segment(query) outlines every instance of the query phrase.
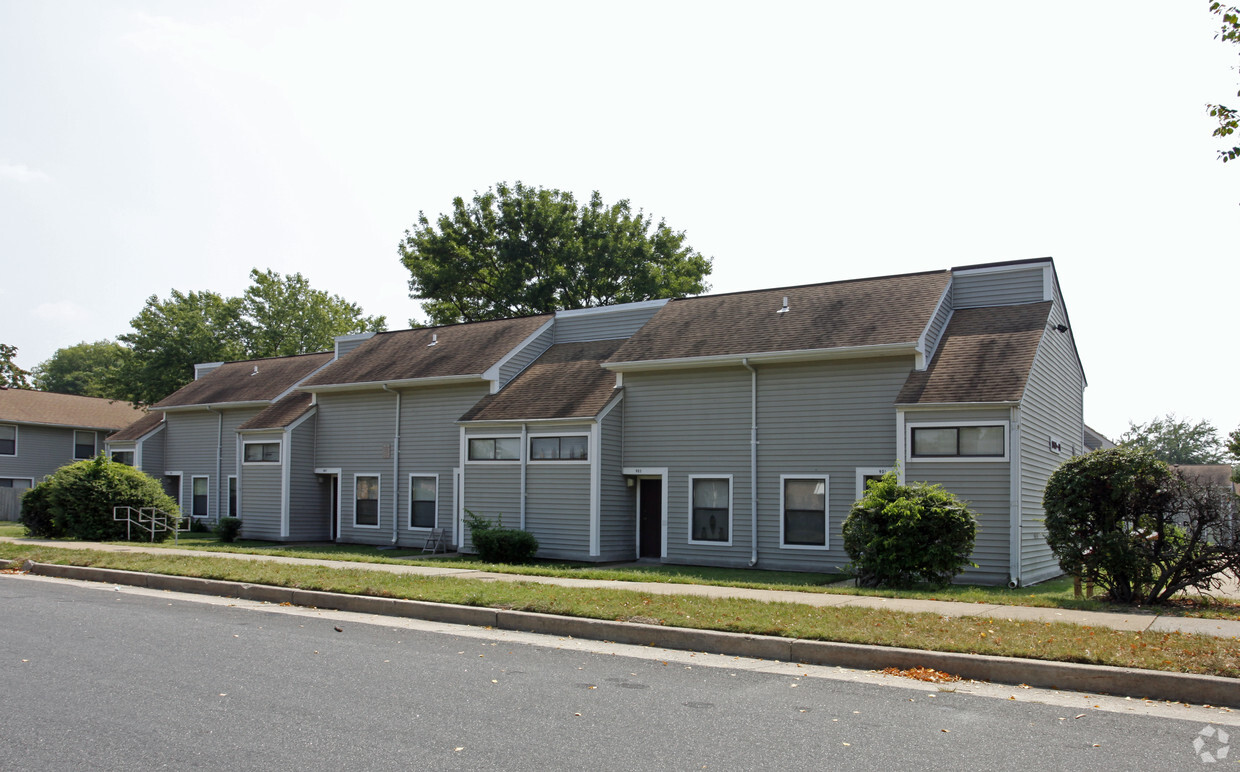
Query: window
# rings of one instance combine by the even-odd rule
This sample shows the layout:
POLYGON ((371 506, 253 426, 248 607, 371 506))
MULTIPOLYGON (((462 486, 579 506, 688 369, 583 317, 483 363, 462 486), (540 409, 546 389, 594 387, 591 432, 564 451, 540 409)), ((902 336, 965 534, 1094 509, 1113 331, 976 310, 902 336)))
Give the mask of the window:
POLYGON ((244 446, 244 463, 280 463, 280 442, 247 442, 244 446))
POLYGON ((781 509, 782 513, 781 532, 781 547, 806 549, 811 548, 827 548, 828 544, 828 480, 827 476, 813 477, 800 477, 784 475, 781 479, 781 509))
POLYGON ((418 476, 410 475, 410 492, 411 500, 409 528, 435 528, 436 521, 437 476, 418 476))
POLYGON ((569 436, 545 437, 530 437, 530 460, 570 460, 585 461, 588 457, 588 435, 573 435, 569 436))
POLYGON ((0 425, 0 455, 16 456, 17 432, 17 427, 14 425, 0 425))
POLYGON ((520 437, 499 437, 497 438, 470 438, 468 446, 468 459, 472 461, 491 461, 520 460, 520 437))
POLYGON ((81 431, 79 430, 74 432, 74 459, 87 459, 91 458, 95 455, 96 439, 96 434, 92 431, 81 431))
POLYGON ((911 428, 913 458, 1001 458, 1006 456, 1005 425, 968 425, 964 426, 924 426, 911 428))
POLYGON ((134 465, 134 451, 113 451, 111 455, 111 460, 114 462, 132 466, 134 465))
POLYGON ((33 480, 29 478, 0 478, 0 488, 6 488, 24 490, 31 488, 33 485, 33 480))
POLYGON ((731 477, 698 477, 690 476, 690 505, 691 509, 689 543, 701 543, 728 546, 731 542, 731 477))
POLYGON ((892 469, 881 467, 860 467, 856 469, 856 487, 855 498, 858 500, 864 497, 870 482, 879 480, 892 469))
POLYGON ((228 517, 238 517, 237 494, 237 478, 234 474, 228 477, 228 517))
POLYGON ((354 525, 365 527, 379 527, 380 475, 355 475, 355 506, 354 525))
POLYGON ((205 476, 194 476, 192 479, 192 494, 191 515, 196 518, 204 518, 208 516, 208 502, 209 478, 205 476))

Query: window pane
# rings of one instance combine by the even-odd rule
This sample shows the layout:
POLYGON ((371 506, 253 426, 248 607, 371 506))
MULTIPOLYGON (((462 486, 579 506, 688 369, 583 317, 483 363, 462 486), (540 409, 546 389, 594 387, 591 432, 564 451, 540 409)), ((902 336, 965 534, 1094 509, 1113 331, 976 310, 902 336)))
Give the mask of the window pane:
POLYGON ((192 479, 192 515, 195 517, 207 517, 208 482, 207 478, 198 477, 192 479))
POLYGON ((95 452, 95 432, 75 431, 74 435, 75 447, 75 458, 80 459, 84 459, 93 457, 95 452))
POLYGON ((431 528, 435 526, 436 504, 436 479, 432 477, 413 477, 411 481, 411 500, 410 527, 421 528, 431 528))
POLYGON ((960 454, 966 456, 1002 456, 1004 452, 1004 428, 1000 426, 975 426, 973 427, 960 427, 959 432, 960 454))
POLYGON ((826 517, 822 511, 790 510, 785 510, 784 537, 784 543, 790 545, 826 546, 826 517))
POLYGON ((263 451, 263 456, 262 460, 266 462, 278 462, 279 460, 280 443, 267 443, 262 445, 263 451))
POLYGON ((230 517, 237 517, 237 481, 236 477, 230 477, 228 481, 229 501, 229 511, 228 513, 230 517))
POLYGON ((379 495, 379 478, 374 476, 360 476, 355 478, 356 488, 356 498, 355 517, 357 525, 379 525, 378 499, 379 495))
POLYGON ((16 451, 16 438, 17 430, 16 426, 8 425, 0 425, 0 455, 15 455, 16 451))
POLYGON ((588 437, 582 436, 572 436, 560 438, 561 458, 575 460, 587 460, 588 437))
POLYGON ((693 489, 694 507, 717 508, 727 509, 729 504, 728 496, 729 490, 729 479, 707 479, 695 479, 693 483, 693 489))
POLYGON ((787 510, 814 510, 825 513, 825 484, 823 480, 807 479, 784 479, 784 505, 787 510))
POLYGON ((957 455, 957 428, 913 428, 913 456, 952 456, 957 455))
POLYGON ((495 439, 470 439, 468 456, 470 460, 491 460, 495 458, 495 439))
POLYGON ((111 457, 114 462, 132 466, 134 461, 134 451, 114 451, 111 457))
POLYGON ((692 538, 696 541, 716 541, 725 542, 729 540, 729 481, 725 479, 695 479, 693 483, 692 538))
POLYGON ((556 437, 539 437, 535 438, 531 438, 531 460, 541 460, 556 459, 560 458, 560 438, 556 437))
POLYGON ((518 460, 520 457, 520 438, 516 437, 498 438, 495 441, 495 460, 518 460))

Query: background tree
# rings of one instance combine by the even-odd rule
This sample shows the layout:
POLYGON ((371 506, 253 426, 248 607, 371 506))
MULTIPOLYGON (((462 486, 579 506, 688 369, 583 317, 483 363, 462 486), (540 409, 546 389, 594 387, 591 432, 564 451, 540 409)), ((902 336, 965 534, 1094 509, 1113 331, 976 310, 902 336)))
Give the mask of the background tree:
POLYGON ((250 274, 252 285, 245 291, 241 308, 241 335, 249 357, 287 356, 331 349, 336 336, 369 331, 379 332, 386 329, 386 318, 382 316, 364 317, 360 307, 336 295, 312 288, 301 273, 282 276, 270 270, 261 273, 255 268, 250 274))
POLYGON ((398 248, 403 262, 410 272, 410 297, 420 300, 433 325, 520 316, 619 303, 699 294, 710 288, 703 279, 711 272, 711 261, 685 244, 686 236, 641 211, 633 213, 628 199, 606 206, 597 190, 586 205, 579 205, 571 193, 554 189, 530 188, 517 181, 512 187, 502 182, 466 203, 460 196, 454 199, 451 213, 440 215, 433 225, 422 211, 398 248))
POLYGON ((0 387, 29 389, 28 372, 21 368, 13 361, 17 354, 17 347, 7 344, 0 343, 0 387))
POLYGON ((1223 446, 1212 423, 1205 420, 1196 423, 1179 419, 1172 413, 1143 425, 1130 422, 1128 431, 1121 435, 1119 444, 1128 448, 1147 449, 1158 459, 1169 464, 1220 464, 1224 461, 1223 446))
POLYGON ((40 390, 58 393, 114 399, 124 399, 126 394, 119 387, 119 373, 131 351, 119 343, 108 340, 101 340, 93 343, 82 342, 73 346, 59 349, 47 360, 33 368, 34 386, 40 390))
MULTIPOLYGON (((1232 43, 1240 43, 1240 10, 1233 6, 1227 6, 1220 2, 1210 2, 1210 12, 1221 17, 1221 24, 1215 38, 1232 43)), ((1234 134, 1240 125, 1240 114, 1237 110, 1218 104, 1211 104, 1206 106, 1210 115, 1218 120, 1219 125, 1213 132, 1213 136, 1225 138, 1234 134)), ((1220 159, 1225 163, 1240 156, 1240 146, 1233 146, 1232 148, 1219 151, 1220 159)))

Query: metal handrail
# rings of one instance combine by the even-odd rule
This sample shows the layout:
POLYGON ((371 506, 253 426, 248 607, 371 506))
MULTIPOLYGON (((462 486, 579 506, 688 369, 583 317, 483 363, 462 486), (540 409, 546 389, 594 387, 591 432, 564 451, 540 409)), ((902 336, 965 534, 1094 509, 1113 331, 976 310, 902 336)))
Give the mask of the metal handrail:
POLYGON ((190 518, 168 513, 155 507, 136 508, 126 505, 118 505, 113 508, 113 521, 125 521, 127 525, 127 540, 133 540, 133 529, 135 525, 149 534, 151 543, 155 541, 156 533, 172 532, 176 544, 180 532, 188 532, 190 528, 190 518))

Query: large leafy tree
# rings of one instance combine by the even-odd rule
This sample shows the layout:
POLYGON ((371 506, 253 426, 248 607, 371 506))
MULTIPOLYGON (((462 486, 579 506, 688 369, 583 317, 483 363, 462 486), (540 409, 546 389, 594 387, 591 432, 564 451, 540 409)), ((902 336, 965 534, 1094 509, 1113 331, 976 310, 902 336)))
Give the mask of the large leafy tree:
POLYGON ((1213 464, 1222 463, 1224 459, 1224 448, 1215 428, 1211 422, 1204 420, 1195 423, 1186 419, 1179 419, 1172 413, 1160 418, 1156 418, 1145 424, 1130 423, 1129 428, 1120 438, 1120 445, 1129 448, 1149 450, 1155 458, 1169 464, 1213 464))
POLYGON ((250 275, 252 283, 242 298, 242 338, 250 357, 287 356, 330 349, 337 335, 386 330, 386 318, 382 316, 364 316, 360 307, 337 295, 314 289, 301 273, 282 276, 270 270, 261 273, 255 268, 250 275))
MULTIPOLYGON (((1215 38, 1232 43, 1240 43, 1240 9, 1217 2, 1210 2, 1210 11, 1220 17, 1221 23, 1215 38)), ((1210 115, 1218 120, 1219 125, 1213 132, 1213 136, 1227 138, 1234 134, 1240 126, 1240 111, 1220 104, 1211 104, 1206 106, 1210 115)), ((1240 145, 1219 151, 1220 160, 1227 162, 1240 156, 1240 145)), ((1240 98, 1240 91, 1236 94, 1240 98)))
POLYGON ((17 365, 14 360, 17 354, 17 347, 9 344, 0 343, 0 387, 13 388, 29 388, 28 372, 17 365))
POLYGON ((101 340, 92 343, 84 342, 57 350, 51 357, 33 368, 34 383, 37 389, 50 392, 117 399, 127 396, 120 386, 119 375, 131 351, 120 343, 108 340, 101 340))
POLYGON ((433 222, 422 212, 399 246, 400 258, 410 272, 410 296, 420 301, 432 324, 486 320, 635 301, 699 294, 710 288, 704 280, 711 270, 711 260, 689 247, 683 231, 675 231, 641 210, 634 213, 627 199, 607 206, 596 190, 586 204, 579 204, 570 192, 530 187, 518 182, 513 185, 500 183, 468 201, 455 197, 451 212, 440 216, 433 222))

